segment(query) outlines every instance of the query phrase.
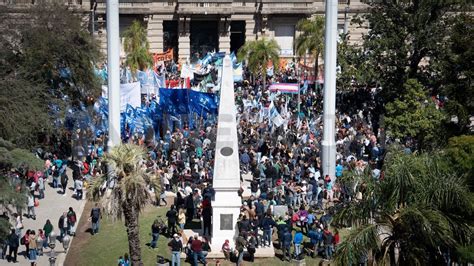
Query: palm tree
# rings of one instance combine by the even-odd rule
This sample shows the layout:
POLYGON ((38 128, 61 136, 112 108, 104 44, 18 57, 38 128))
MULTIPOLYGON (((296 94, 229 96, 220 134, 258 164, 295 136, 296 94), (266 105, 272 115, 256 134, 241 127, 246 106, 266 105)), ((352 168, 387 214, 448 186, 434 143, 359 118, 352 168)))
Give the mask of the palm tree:
POLYGON ((309 19, 304 19, 299 21, 296 27, 301 33, 296 39, 296 51, 298 56, 304 56, 308 51, 314 57, 315 63, 315 79, 319 78, 318 77, 318 73, 319 57, 322 53, 324 48, 324 18, 321 16, 315 16, 309 19))
POLYGON ((274 39, 268 40, 262 37, 262 39, 246 42, 239 50, 237 56, 239 60, 247 60, 247 65, 251 72, 255 75, 261 74, 263 81, 263 88, 267 87, 266 86, 267 66, 268 62, 272 62, 275 70, 278 69, 279 61, 280 47, 274 39))
POLYGON ((131 144, 124 144, 113 148, 105 157, 106 162, 109 167, 109 176, 105 175, 93 181, 91 187, 88 191, 88 198, 100 203, 106 214, 113 219, 121 219, 123 214, 127 231, 129 246, 129 253, 133 265, 140 265, 141 259, 141 251, 139 233, 139 213, 153 198, 148 188, 151 186, 155 189, 155 193, 159 193, 159 179, 156 175, 152 175, 145 172, 143 160, 146 158, 146 152, 142 147, 131 144), (107 190, 100 189, 106 184, 107 190))
POLYGON ((152 57, 149 51, 149 43, 147 39, 147 31, 143 25, 138 20, 134 20, 130 27, 123 33, 124 41, 124 50, 126 53, 126 63, 130 68, 133 74, 135 75, 136 71, 140 69, 144 69, 152 64, 152 57))
POLYGON ((440 264, 444 263, 445 255, 454 253, 457 248, 469 244, 472 238, 472 220, 473 208, 467 187, 461 177, 455 175, 443 158, 437 155, 408 155, 396 154, 386 159, 385 178, 381 181, 374 180, 368 171, 365 175, 353 174, 348 178, 360 185, 355 189, 363 193, 361 200, 351 202, 339 210, 335 217, 335 223, 354 227, 347 238, 338 246, 335 256, 336 265, 351 265, 357 263, 364 257, 382 264, 399 265, 417 265, 440 264))

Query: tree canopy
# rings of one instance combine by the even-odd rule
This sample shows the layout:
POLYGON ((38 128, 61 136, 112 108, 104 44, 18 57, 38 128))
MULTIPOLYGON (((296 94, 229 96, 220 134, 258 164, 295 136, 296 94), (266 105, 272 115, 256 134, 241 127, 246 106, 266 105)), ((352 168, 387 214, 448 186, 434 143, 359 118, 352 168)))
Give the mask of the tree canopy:
POLYGON ((153 173, 146 173, 143 167, 143 160, 146 155, 146 151, 142 147, 130 144, 125 144, 114 147, 104 158, 111 168, 111 174, 107 174, 94 180, 87 192, 89 199, 100 203, 107 215, 114 219, 120 219, 124 218, 128 237, 130 258, 133 265, 139 265, 141 258, 141 253, 138 222, 139 214, 149 202, 153 199, 148 188, 153 188, 158 195, 161 188, 159 178, 153 173), (101 188, 107 181, 106 192, 101 188), (109 178, 113 175, 113 179, 109 178))
POLYGON ((300 20, 296 26, 296 29, 302 33, 296 38, 296 52, 300 57, 309 53, 314 57, 315 63, 315 76, 317 79, 318 75, 319 56, 323 53, 324 45, 324 25, 325 21, 322 16, 314 16, 314 17, 307 19, 300 20))
POLYGON ((147 32, 145 27, 138 20, 134 20, 130 27, 123 33, 124 41, 124 49, 126 53, 126 63, 130 68, 133 74, 140 69, 148 67, 152 64, 152 59, 151 55, 149 51, 149 43, 147 37, 147 32))
POLYGON ((454 252, 458 247, 467 245, 471 243, 474 208, 468 189, 463 179, 457 175, 442 156, 435 154, 408 155, 395 152, 387 156, 385 168, 385 176, 383 180, 376 180, 367 172, 361 175, 354 173, 350 175, 345 182, 352 181, 348 185, 357 184, 354 192, 362 192, 362 199, 349 202, 336 214, 335 223, 354 226, 349 235, 338 247, 335 258, 337 265, 350 265, 358 262, 364 257, 368 256, 383 264, 389 261, 391 265, 395 265, 395 251, 398 250, 398 265, 416 265, 439 264, 443 262, 445 254, 454 252))
POLYGON ((263 38, 258 40, 246 42, 239 50, 237 54, 239 61, 246 60, 249 70, 255 75, 261 75, 263 79, 263 85, 265 89, 266 84, 267 66, 270 61, 273 65, 275 70, 278 69, 279 61, 280 47, 274 39, 269 39, 263 38))
POLYGON ((98 46, 84 28, 80 17, 66 6, 58 3, 41 3, 25 10, 18 17, 11 17, 10 12, 0 12, 1 19, 3 24, 0 30, 1 37, 0 44, 0 99, 1 107, 0 118, 1 124, 0 137, 10 140, 23 147, 31 147, 37 144, 37 138, 39 134, 52 133, 55 120, 59 121, 68 106, 78 106, 99 95, 100 87, 94 72, 94 64, 100 57, 98 46))
POLYGON ((405 93, 401 95, 396 99, 386 105, 386 116, 384 120, 386 128, 390 128, 388 132, 390 136, 401 139, 410 138, 414 138, 422 149, 430 145, 435 145, 437 142, 436 137, 440 130, 444 117, 443 113, 437 109, 434 102, 428 97, 427 92, 415 79, 409 79, 404 86, 405 93))

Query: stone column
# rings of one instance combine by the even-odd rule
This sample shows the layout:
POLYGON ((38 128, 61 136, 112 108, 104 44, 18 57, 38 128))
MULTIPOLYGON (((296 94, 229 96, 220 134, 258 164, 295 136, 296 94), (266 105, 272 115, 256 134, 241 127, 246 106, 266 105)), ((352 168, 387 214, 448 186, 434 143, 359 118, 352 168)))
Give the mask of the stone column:
POLYGON ((154 53, 158 53, 163 52, 163 18, 158 15, 154 14, 156 15, 150 15, 148 19, 148 26, 147 31, 148 39, 150 46, 150 51, 154 53))
POLYGON ((255 40, 257 36, 256 37, 257 32, 256 27, 256 20, 255 16, 254 18, 245 20, 245 41, 251 41, 255 40))
POLYGON ((190 55, 190 18, 188 17, 179 17, 178 28, 179 33, 178 42, 178 46, 179 60, 182 61, 189 59, 190 55))
POLYGON ((219 23, 219 43, 218 48, 219 46, 219 51, 222 52, 230 53, 230 23, 231 21, 229 17, 221 17, 219 23))

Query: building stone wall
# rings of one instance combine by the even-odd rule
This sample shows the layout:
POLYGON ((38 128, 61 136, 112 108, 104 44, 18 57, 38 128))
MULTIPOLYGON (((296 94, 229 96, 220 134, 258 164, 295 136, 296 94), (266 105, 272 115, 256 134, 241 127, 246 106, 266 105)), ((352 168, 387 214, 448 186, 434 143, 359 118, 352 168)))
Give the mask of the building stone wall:
MULTIPOLYGON (((324 15, 325 7, 324 0, 119 0, 120 18, 126 20, 137 19, 142 20, 147 27, 151 52, 164 52, 164 21, 177 21, 178 47, 178 57, 182 60, 190 57, 190 34, 192 20, 215 20, 218 24, 218 46, 220 51, 229 52, 231 47, 231 37, 230 26, 232 21, 243 21, 245 25, 245 41, 254 40, 262 37, 273 38, 280 38, 280 42, 292 40, 294 47, 294 40, 298 33, 295 28, 296 24, 300 19, 316 15, 324 15), (276 36, 283 33, 284 36, 276 36), (285 36, 290 34, 294 36, 285 36)), ((85 17, 94 17, 94 23, 95 27, 94 36, 100 43, 102 51, 106 54, 106 0, 68 0, 64 2, 79 12, 83 12, 85 17), (94 16, 89 15, 93 12, 94 16)), ((338 27, 342 33, 346 21, 350 21, 352 17, 367 10, 367 5, 358 0, 352 0, 348 6, 346 0, 339 0, 339 8, 338 27)), ((37 0, 0 0, 0 6, 6 6, 13 9, 11 10, 24 8, 37 0)), ((347 24, 351 42, 358 43, 367 29, 358 29, 357 25, 347 24)), ((293 57, 294 48, 284 50, 282 57, 293 57)), ((121 23, 121 27, 127 26, 121 23)))

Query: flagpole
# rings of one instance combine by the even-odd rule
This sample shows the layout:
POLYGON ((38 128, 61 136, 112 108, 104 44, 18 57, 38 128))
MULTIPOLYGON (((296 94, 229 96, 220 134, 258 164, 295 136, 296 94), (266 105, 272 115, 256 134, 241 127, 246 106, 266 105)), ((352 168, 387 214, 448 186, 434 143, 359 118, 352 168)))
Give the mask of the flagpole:
POLYGON ((324 127, 322 145, 322 169, 323 175, 329 175, 333 181, 335 179, 336 148, 335 141, 335 123, 336 117, 335 113, 336 105, 336 71, 337 49, 337 26, 338 0, 326 0, 325 14, 326 12, 325 30, 324 79, 323 117, 323 123, 324 127))
POLYGON ((120 61, 119 22, 119 0, 107 0, 106 10, 107 22, 107 53, 108 75, 108 98, 109 116, 108 120, 109 124, 108 135, 109 133, 107 145, 109 149, 120 144, 121 143, 120 128, 120 61))
POLYGON ((298 125, 299 127, 300 123, 300 72, 298 66, 297 67, 297 76, 298 86, 298 90, 297 107, 297 131, 299 131, 298 125))

